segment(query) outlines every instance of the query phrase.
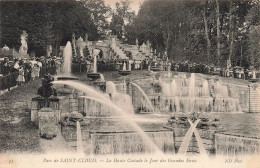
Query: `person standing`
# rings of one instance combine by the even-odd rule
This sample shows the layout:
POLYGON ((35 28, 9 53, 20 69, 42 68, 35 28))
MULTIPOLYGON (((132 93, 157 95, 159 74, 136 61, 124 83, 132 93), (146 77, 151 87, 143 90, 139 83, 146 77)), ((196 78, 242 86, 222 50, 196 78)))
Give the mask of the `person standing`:
POLYGON ((22 66, 20 66, 19 73, 19 74, 16 80, 18 83, 18 85, 20 85, 24 82, 25 82, 24 74, 24 70, 22 66))

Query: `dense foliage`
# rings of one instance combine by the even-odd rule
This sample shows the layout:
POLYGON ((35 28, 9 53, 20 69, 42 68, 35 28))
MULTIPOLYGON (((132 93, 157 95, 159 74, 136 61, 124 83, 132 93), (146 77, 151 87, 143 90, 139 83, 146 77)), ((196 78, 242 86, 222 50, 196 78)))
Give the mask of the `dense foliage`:
POLYGON ((246 66, 253 65, 259 67, 260 47, 260 40, 259 36, 260 30, 260 0, 227 0, 223 1, 219 0, 187 0, 183 1, 165 0, 146 0, 141 6, 138 14, 132 23, 126 25, 125 29, 126 33, 126 37, 129 43, 135 44, 136 38, 138 38, 140 44, 148 40, 152 43, 152 47, 158 51, 163 52, 167 51, 168 58, 178 61, 182 61, 189 60, 193 62, 211 63, 216 65, 225 66, 228 59, 232 61, 233 65, 239 65, 246 66))
POLYGON ((27 1, 21 0, 23 1, 0 1, 1 20, 0 47, 5 45, 19 49, 21 44, 20 39, 20 35, 24 29, 28 34, 28 45, 29 49, 28 52, 35 51, 37 56, 45 55, 47 45, 52 45, 56 55, 60 45, 65 45, 68 40, 71 40, 72 32, 75 32, 77 38, 80 36, 84 37, 87 32, 90 40, 98 40, 103 32, 102 30, 107 26, 106 19, 106 14, 110 9, 104 5, 104 1, 100 0, 83 0, 79 1, 71 0, 42 1, 42 0, 27 1))

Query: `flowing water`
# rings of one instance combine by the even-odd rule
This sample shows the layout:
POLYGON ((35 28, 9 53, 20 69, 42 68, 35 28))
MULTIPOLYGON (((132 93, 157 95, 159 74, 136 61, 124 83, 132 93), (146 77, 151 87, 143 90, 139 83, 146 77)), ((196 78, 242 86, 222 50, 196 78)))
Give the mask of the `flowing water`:
POLYGON ((199 123, 200 119, 199 119, 197 120, 196 120, 194 124, 192 124, 188 131, 186 133, 180 146, 178 154, 185 155, 186 153, 191 140, 192 136, 193 133, 196 128, 197 124, 199 123))
POLYGON ((154 108, 150 100, 145 93, 142 88, 138 85, 132 82, 131 84, 137 88, 141 93, 144 97, 148 104, 151 111, 154 111, 154 108))
POLYGON ((97 73, 97 57, 98 56, 94 55, 94 59, 93 68, 93 73, 97 73))
POLYGON ((116 86, 115 86, 114 82, 108 81, 106 83, 106 93, 112 94, 117 92, 116 86))
POLYGON ((76 89, 83 91, 85 94, 89 96, 88 98, 103 104, 109 107, 110 108, 114 109, 114 111, 118 114, 116 115, 120 115, 124 121, 132 126, 134 130, 138 132, 147 146, 147 151, 149 151, 157 153, 161 153, 160 149, 154 144, 151 140, 136 123, 128 119, 131 118, 131 115, 126 113, 125 111, 121 109, 116 105, 108 98, 101 93, 97 91, 91 87, 87 85, 77 81, 55 81, 52 83, 57 84, 64 84, 75 88, 76 89))
POLYGON ((124 61, 123 66, 123 71, 127 70, 126 69, 126 63, 124 61))
POLYGON ((76 122, 77 132, 77 153, 82 154, 84 153, 84 151, 82 139, 81 129, 80 122, 78 121, 76 122))
POLYGON ((68 41, 64 49, 63 54, 64 61, 62 71, 64 76, 71 76, 71 71, 72 55, 72 47, 70 42, 68 41))

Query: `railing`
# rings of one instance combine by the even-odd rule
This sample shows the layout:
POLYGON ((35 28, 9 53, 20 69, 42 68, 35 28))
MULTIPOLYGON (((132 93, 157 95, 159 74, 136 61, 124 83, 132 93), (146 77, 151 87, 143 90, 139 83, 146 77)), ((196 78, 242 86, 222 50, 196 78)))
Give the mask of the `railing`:
POLYGON ((13 72, 15 73, 11 73, 2 77, 0 77, 0 90, 10 89, 12 87, 16 86, 16 80, 19 74, 19 72, 13 72))
POLYGON ((50 73, 51 75, 55 75, 56 73, 56 66, 51 66, 47 67, 42 67, 40 70, 39 78, 40 77, 42 77, 46 74, 50 73))
POLYGON ((73 63, 71 68, 71 72, 74 73, 80 73, 87 72, 88 66, 91 66, 86 64, 86 63, 73 63))

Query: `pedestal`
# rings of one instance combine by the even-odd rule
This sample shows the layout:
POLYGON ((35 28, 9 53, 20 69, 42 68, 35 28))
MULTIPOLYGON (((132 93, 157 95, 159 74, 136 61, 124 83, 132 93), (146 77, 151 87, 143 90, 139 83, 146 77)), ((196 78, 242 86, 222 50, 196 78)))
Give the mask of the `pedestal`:
POLYGON ((47 99, 42 97, 38 97, 32 98, 31 113, 31 121, 36 123, 37 126, 39 123, 39 114, 42 108, 46 108, 53 109, 51 110, 54 115, 55 119, 55 123, 58 124, 60 121, 60 117, 61 113, 66 112, 66 110, 69 110, 69 99, 65 97, 61 96, 63 97, 51 97, 47 99))
POLYGON ((42 108, 38 113, 38 126, 40 131, 40 135, 45 138, 47 139, 51 139, 57 135, 59 131, 59 125, 57 121, 57 115, 55 111, 53 109, 49 108, 42 108))

